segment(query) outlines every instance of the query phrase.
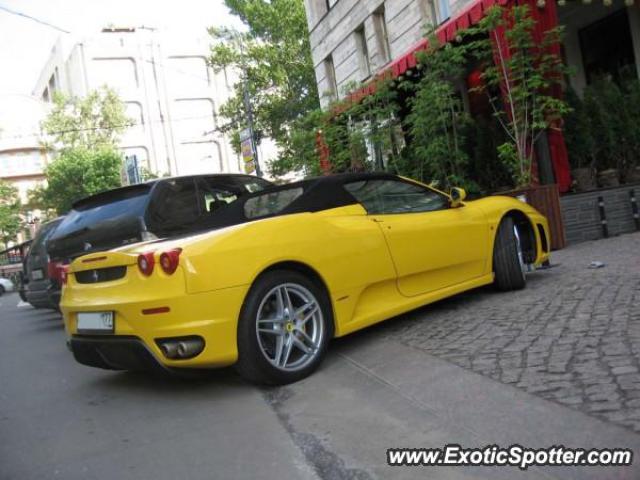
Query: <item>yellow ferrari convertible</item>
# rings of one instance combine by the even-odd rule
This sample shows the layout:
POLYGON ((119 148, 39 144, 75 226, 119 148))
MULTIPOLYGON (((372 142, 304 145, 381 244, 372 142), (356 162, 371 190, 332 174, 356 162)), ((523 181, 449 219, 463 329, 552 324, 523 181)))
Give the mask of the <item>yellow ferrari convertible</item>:
POLYGON ((61 304, 69 346, 78 363, 113 370, 217 368, 234 364, 242 375, 252 381, 270 384, 286 384, 306 377, 318 367, 332 337, 340 337, 415 308, 464 291, 492 283, 500 290, 523 289, 529 268, 549 260, 550 237, 546 219, 530 205, 513 198, 496 196, 466 202, 463 189, 453 189, 449 195, 412 180, 388 174, 342 174, 310 179, 257 192, 227 204, 210 199, 200 230, 78 257, 67 268, 61 304))

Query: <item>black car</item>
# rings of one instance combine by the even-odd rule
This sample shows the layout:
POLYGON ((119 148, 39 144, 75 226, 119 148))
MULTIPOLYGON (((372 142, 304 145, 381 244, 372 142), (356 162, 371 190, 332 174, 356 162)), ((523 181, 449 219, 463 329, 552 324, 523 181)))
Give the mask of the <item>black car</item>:
POLYGON ((48 267, 49 259, 47 253, 47 242, 57 227, 62 221, 64 217, 60 217, 41 226, 34 238, 29 251, 23 263, 22 282, 21 296, 24 295, 24 300, 36 308, 55 308, 58 306, 50 301, 50 296, 52 285, 49 276, 48 267))
POLYGON ((60 299, 60 288, 64 265, 79 256, 96 251, 102 251, 137 242, 186 234, 208 228, 211 219, 219 209, 246 195, 272 187, 271 183, 259 177, 237 174, 212 174, 158 179, 101 193, 76 202, 49 240, 47 249, 50 259, 49 271, 54 279, 55 286, 51 292, 52 300, 57 306, 60 299))

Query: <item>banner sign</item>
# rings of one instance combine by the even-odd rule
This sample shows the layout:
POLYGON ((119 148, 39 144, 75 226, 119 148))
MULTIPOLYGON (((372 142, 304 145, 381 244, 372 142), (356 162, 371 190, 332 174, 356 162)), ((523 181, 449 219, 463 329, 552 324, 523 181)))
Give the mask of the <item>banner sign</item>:
POLYGON ((241 149, 241 153, 244 164, 245 173, 250 174, 254 173, 256 169, 255 164, 254 151, 254 147, 251 132, 249 129, 245 129, 240 132, 241 149))

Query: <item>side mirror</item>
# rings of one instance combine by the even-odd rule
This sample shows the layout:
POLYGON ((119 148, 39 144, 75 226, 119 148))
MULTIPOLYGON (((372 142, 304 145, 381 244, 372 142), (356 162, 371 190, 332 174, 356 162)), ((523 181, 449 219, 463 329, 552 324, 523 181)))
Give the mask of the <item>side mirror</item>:
POLYGON ((450 196, 450 204, 451 208, 456 208, 462 206, 462 202, 466 199, 466 192, 463 188, 455 187, 451 189, 450 196))

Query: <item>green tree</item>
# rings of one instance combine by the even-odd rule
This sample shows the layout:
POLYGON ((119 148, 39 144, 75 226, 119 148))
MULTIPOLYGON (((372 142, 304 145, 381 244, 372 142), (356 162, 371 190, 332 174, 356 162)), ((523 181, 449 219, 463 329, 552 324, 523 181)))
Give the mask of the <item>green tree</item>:
MULTIPOLYGON (((570 86, 566 91, 566 99, 570 110, 565 117, 563 132, 569 156, 569 160, 572 168, 576 169, 581 168, 594 168, 596 147, 591 128, 592 120, 584 102, 570 86)), ((593 105, 591 107, 592 113, 593 113, 593 105)))
POLYGON ((624 88, 625 99, 624 104, 627 111, 628 127, 627 125, 630 147, 629 161, 625 166, 626 171, 625 176, 632 173, 640 164, 640 80, 634 79, 625 83, 624 88))
POLYGON ((45 169, 46 185, 33 189, 30 193, 30 207, 46 210, 53 210, 59 214, 66 212, 74 202, 84 197, 121 186, 122 155, 118 149, 120 135, 133 123, 126 115, 124 105, 115 92, 106 86, 91 92, 84 98, 74 97, 58 94, 54 97, 54 107, 41 126, 48 139, 48 146, 57 150, 55 158, 45 169))
POLYGON ((0 180, 0 239, 6 248, 8 248, 8 243, 15 240, 22 226, 22 221, 19 214, 20 210, 20 202, 17 189, 7 182, 0 180))
POLYGON ((75 201, 94 194, 121 186, 121 176, 122 156, 117 150, 110 148, 104 148, 93 150, 81 147, 62 150, 54 162, 47 166, 45 173, 47 180, 47 186, 30 191, 30 203, 34 206, 46 210, 55 210, 59 215, 67 212, 75 201))
POLYGON ((533 146, 540 135, 546 130, 555 126, 570 109, 558 94, 566 75, 570 73, 552 47, 561 40, 563 30, 559 27, 550 29, 544 32, 540 41, 535 38, 536 21, 532 16, 527 4, 513 7, 492 7, 480 24, 479 28, 472 28, 471 32, 480 34, 484 40, 474 42, 475 54, 485 65, 482 77, 496 117, 500 122, 508 138, 507 142, 499 146, 499 156, 511 169, 516 186, 528 186, 532 180, 533 146), (500 38, 500 31, 504 31, 504 38, 500 38))
POLYGON ((124 104, 113 89, 103 85, 100 89, 92 91, 85 97, 68 96, 59 92, 54 93, 53 108, 41 125, 44 133, 49 137, 48 142, 50 147, 65 149, 81 147, 86 149, 107 147, 116 148, 118 144, 120 135, 134 122, 126 116, 124 104))
POLYGON ((454 46, 450 44, 441 45, 436 35, 429 35, 429 49, 421 54, 419 59, 422 66, 422 77, 418 83, 408 88, 416 91, 409 101, 411 112, 407 118, 408 129, 411 139, 409 152, 412 158, 412 167, 407 173, 423 181, 433 182, 443 189, 462 184, 467 189, 475 190, 476 186, 471 184, 467 176, 469 157, 466 151, 467 136, 471 120, 469 114, 465 112, 462 100, 453 82, 462 77, 468 62, 468 46, 464 43, 454 46))
POLYGON ((220 114, 226 121, 220 128, 224 131, 233 134, 246 127, 244 92, 246 88, 255 118, 255 128, 259 136, 270 136, 283 151, 273 167, 277 171, 283 171, 296 164, 299 141, 292 129, 308 113, 320 107, 309 41, 309 36, 303 0, 224 0, 233 15, 238 16, 247 27, 247 31, 241 32, 226 28, 210 28, 210 33, 214 41, 211 51, 210 64, 217 70, 228 68, 237 71, 241 78, 234 88, 234 94, 220 109, 220 114))

